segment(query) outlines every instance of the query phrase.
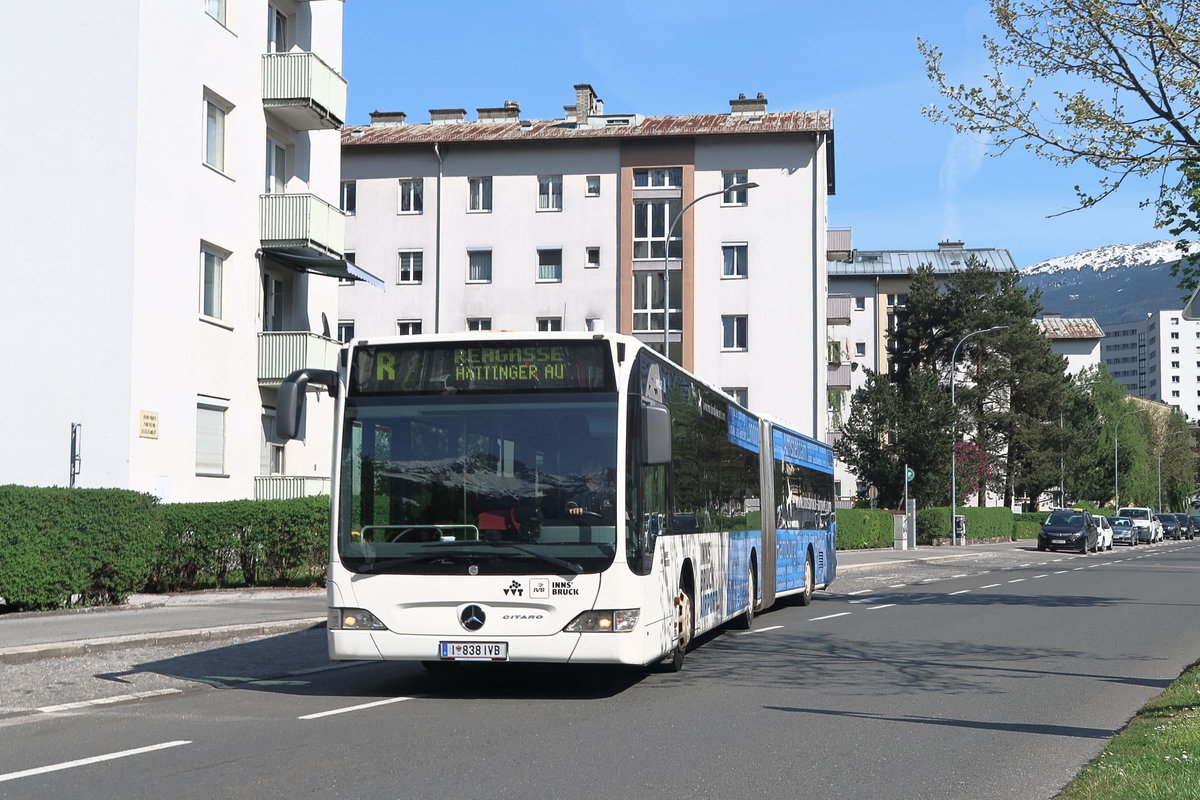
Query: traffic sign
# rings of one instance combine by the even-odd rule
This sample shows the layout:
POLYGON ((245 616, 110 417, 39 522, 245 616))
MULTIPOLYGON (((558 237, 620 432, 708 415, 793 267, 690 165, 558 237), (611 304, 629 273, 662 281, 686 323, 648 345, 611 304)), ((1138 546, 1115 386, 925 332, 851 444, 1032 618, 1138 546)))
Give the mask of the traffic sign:
POLYGON ((912 468, 906 467, 905 479, 910 482, 915 479, 915 472, 912 468))

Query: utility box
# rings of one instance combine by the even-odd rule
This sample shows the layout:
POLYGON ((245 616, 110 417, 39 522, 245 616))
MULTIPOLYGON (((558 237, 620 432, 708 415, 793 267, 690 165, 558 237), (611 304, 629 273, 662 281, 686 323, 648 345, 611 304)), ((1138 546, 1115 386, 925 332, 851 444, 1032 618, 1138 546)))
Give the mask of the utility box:
POLYGON ((964 515, 955 515, 954 520, 954 543, 966 545, 966 519, 964 515))
POLYGON ((896 515, 893 517, 894 529, 894 550, 908 550, 908 519, 907 515, 896 515))

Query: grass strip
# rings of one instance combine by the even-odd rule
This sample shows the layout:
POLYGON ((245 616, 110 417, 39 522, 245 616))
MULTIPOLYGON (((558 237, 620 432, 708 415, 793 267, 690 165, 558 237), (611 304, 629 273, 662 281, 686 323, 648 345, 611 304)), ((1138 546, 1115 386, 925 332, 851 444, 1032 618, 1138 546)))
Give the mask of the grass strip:
POLYGON ((1196 662, 1161 693, 1146 704, 1122 731, 1117 734, 1101 754, 1091 762, 1056 796, 1056 800, 1177 800, 1181 798, 1200 798, 1200 662, 1196 662))

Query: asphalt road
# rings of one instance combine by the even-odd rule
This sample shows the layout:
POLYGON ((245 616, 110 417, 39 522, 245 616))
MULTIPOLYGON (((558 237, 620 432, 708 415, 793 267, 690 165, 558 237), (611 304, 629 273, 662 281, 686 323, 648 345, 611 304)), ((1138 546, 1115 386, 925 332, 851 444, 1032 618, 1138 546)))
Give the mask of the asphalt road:
POLYGON ((173 681, 155 698, 13 715, 0 721, 0 796, 8 798, 253 798, 714 797, 978 798, 1051 798, 1145 702, 1200 655, 1200 624, 1195 593, 1200 543, 1170 542, 1082 557, 1012 547, 999 554, 923 566, 895 565, 846 574, 809 607, 785 606, 761 616, 750 633, 720 632, 701 643, 678 675, 592 669, 481 667, 432 676, 413 664, 369 664, 328 669, 318 630, 179 653, 168 648, 104 656, 111 661, 82 667, 71 659, 39 662, 47 677, 73 686, 73 675, 90 672, 90 680, 124 681, 131 694, 150 692, 153 681, 173 681))

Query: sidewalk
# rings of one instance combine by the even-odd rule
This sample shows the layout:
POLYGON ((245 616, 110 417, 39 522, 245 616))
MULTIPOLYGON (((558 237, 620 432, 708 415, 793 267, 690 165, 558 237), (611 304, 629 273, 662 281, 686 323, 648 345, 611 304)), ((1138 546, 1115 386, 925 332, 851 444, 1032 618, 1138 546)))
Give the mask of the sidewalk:
MULTIPOLYGON (((323 626, 327 617, 325 589, 243 589, 160 595, 135 595, 123 606, 0 615, 0 665, 118 650, 135 647, 236 639, 280 634, 323 626)), ((838 551, 837 571, 843 573, 890 565, 917 564, 962 558, 985 550, 1020 548, 1026 545, 1019 542, 958 547, 925 547, 909 551, 881 550, 838 551)))

